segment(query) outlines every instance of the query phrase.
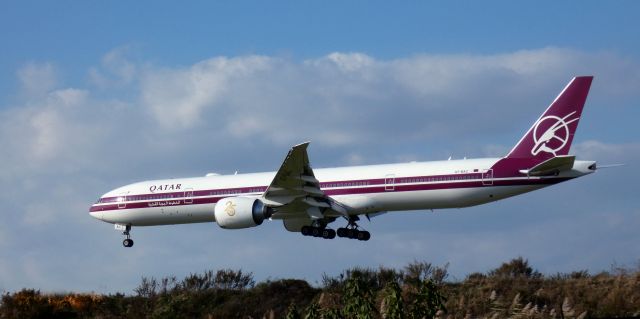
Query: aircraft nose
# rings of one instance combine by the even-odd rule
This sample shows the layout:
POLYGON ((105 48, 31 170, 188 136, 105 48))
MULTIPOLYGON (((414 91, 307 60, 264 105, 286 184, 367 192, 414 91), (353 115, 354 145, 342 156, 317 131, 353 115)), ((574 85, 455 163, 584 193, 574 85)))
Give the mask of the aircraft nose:
POLYGON ((102 220, 102 212, 98 211, 94 211, 94 207, 96 206, 92 206, 89 211, 89 213, 92 217, 97 219, 102 220))

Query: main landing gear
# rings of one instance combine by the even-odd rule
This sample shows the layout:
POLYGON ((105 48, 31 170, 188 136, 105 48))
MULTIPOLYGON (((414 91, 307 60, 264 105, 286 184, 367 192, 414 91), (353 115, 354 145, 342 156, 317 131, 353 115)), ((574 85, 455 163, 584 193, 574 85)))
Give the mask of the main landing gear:
POLYGON ((126 225, 122 234, 126 236, 126 239, 123 240, 123 246, 126 247, 132 247, 134 243, 134 242, 130 237, 130 235, 131 225, 126 225))
POLYGON ((368 241, 371 237, 370 233, 367 231, 361 231, 357 229, 353 228, 338 228, 337 233, 338 237, 340 237, 352 239, 357 239, 363 241, 368 241))
POLYGON ((347 227, 342 228, 338 228, 337 232, 337 236, 339 237, 353 239, 357 239, 363 241, 367 241, 372 237, 368 231, 364 231, 358 230, 359 227, 356 222, 356 221, 360 219, 356 216, 350 218, 347 227))
POLYGON ((327 228, 326 222, 320 221, 316 221, 310 226, 304 226, 300 229, 303 236, 309 236, 318 237, 326 239, 331 239, 335 238, 336 234, 335 230, 327 228))
POLYGON ((332 229, 310 226, 303 226, 301 230, 301 232, 303 236, 307 236, 320 237, 326 239, 331 239, 335 238, 336 234, 336 231, 332 229))
POLYGON ((347 227, 342 228, 338 228, 337 232, 332 229, 326 228, 327 224, 316 221, 310 226, 304 226, 300 229, 303 236, 309 236, 318 237, 326 239, 333 239, 337 236, 342 238, 357 239, 363 241, 367 241, 372 237, 368 231, 362 231, 358 229, 359 227, 356 222, 358 220, 358 217, 350 217, 347 227))

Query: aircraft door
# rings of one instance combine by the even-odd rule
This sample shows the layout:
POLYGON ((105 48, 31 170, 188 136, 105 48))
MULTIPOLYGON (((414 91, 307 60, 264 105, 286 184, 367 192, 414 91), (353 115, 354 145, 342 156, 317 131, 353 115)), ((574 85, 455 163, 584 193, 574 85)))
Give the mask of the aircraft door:
POLYGON ((185 191, 184 205, 185 204, 192 204, 193 202, 193 197, 194 191, 193 193, 193 188, 187 188, 185 191))
POLYGON ((387 174, 385 177, 385 191, 394 191, 395 189, 395 174, 387 174))
POLYGON ((124 192, 119 195, 117 199, 118 205, 118 209, 122 209, 126 208, 126 204, 127 196, 129 192, 124 192))
POLYGON ((489 186, 493 185, 493 169, 484 169, 482 173, 482 184, 485 186, 489 186))

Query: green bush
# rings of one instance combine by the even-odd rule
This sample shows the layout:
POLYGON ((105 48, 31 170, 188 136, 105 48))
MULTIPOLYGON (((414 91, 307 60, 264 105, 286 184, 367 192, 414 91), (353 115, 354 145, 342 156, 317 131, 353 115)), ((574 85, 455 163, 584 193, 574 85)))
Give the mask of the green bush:
POLYGON ((180 280, 172 276, 158 279, 143 277, 132 295, 117 294, 109 295, 83 294, 46 294, 34 289, 23 289, 16 292, 3 294, 0 306, 0 318, 235 318, 333 318, 435 318, 446 310, 446 317, 452 319, 472 317, 501 318, 581 318, 640 317, 640 270, 613 266, 611 271, 592 275, 583 270, 545 276, 535 270, 526 259, 519 257, 505 263, 486 273, 473 273, 460 281, 447 281, 447 265, 440 267, 427 262, 414 261, 400 270, 381 267, 376 270, 368 268, 351 268, 334 277, 324 274, 321 287, 317 289, 304 280, 292 279, 268 280, 256 283, 251 272, 227 269, 191 274, 180 280))

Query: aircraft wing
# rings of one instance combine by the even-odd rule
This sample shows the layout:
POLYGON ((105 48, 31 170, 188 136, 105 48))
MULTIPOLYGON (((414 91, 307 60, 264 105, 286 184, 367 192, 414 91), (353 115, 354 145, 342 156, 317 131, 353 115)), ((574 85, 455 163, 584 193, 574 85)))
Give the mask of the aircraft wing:
POLYGON ((562 171, 568 170, 572 169, 575 161, 575 156, 569 156, 566 155, 562 156, 557 156, 549 159, 537 165, 530 169, 526 170, 520 170, 520 173, 526 174, 530 176, 545 176, 554 175, 562 171))
POLYGON ((320 219, 325 217, 346 216, 346 209, 326 195, 321 189, 319 181, 315 177, 313 171, 310 165, 307 150, 309 141, 292 147, 270 185, 263 195, 263 201, 268 205, 274 208, 273 218, 293 218, 308 217, 312 219, 320 219))

